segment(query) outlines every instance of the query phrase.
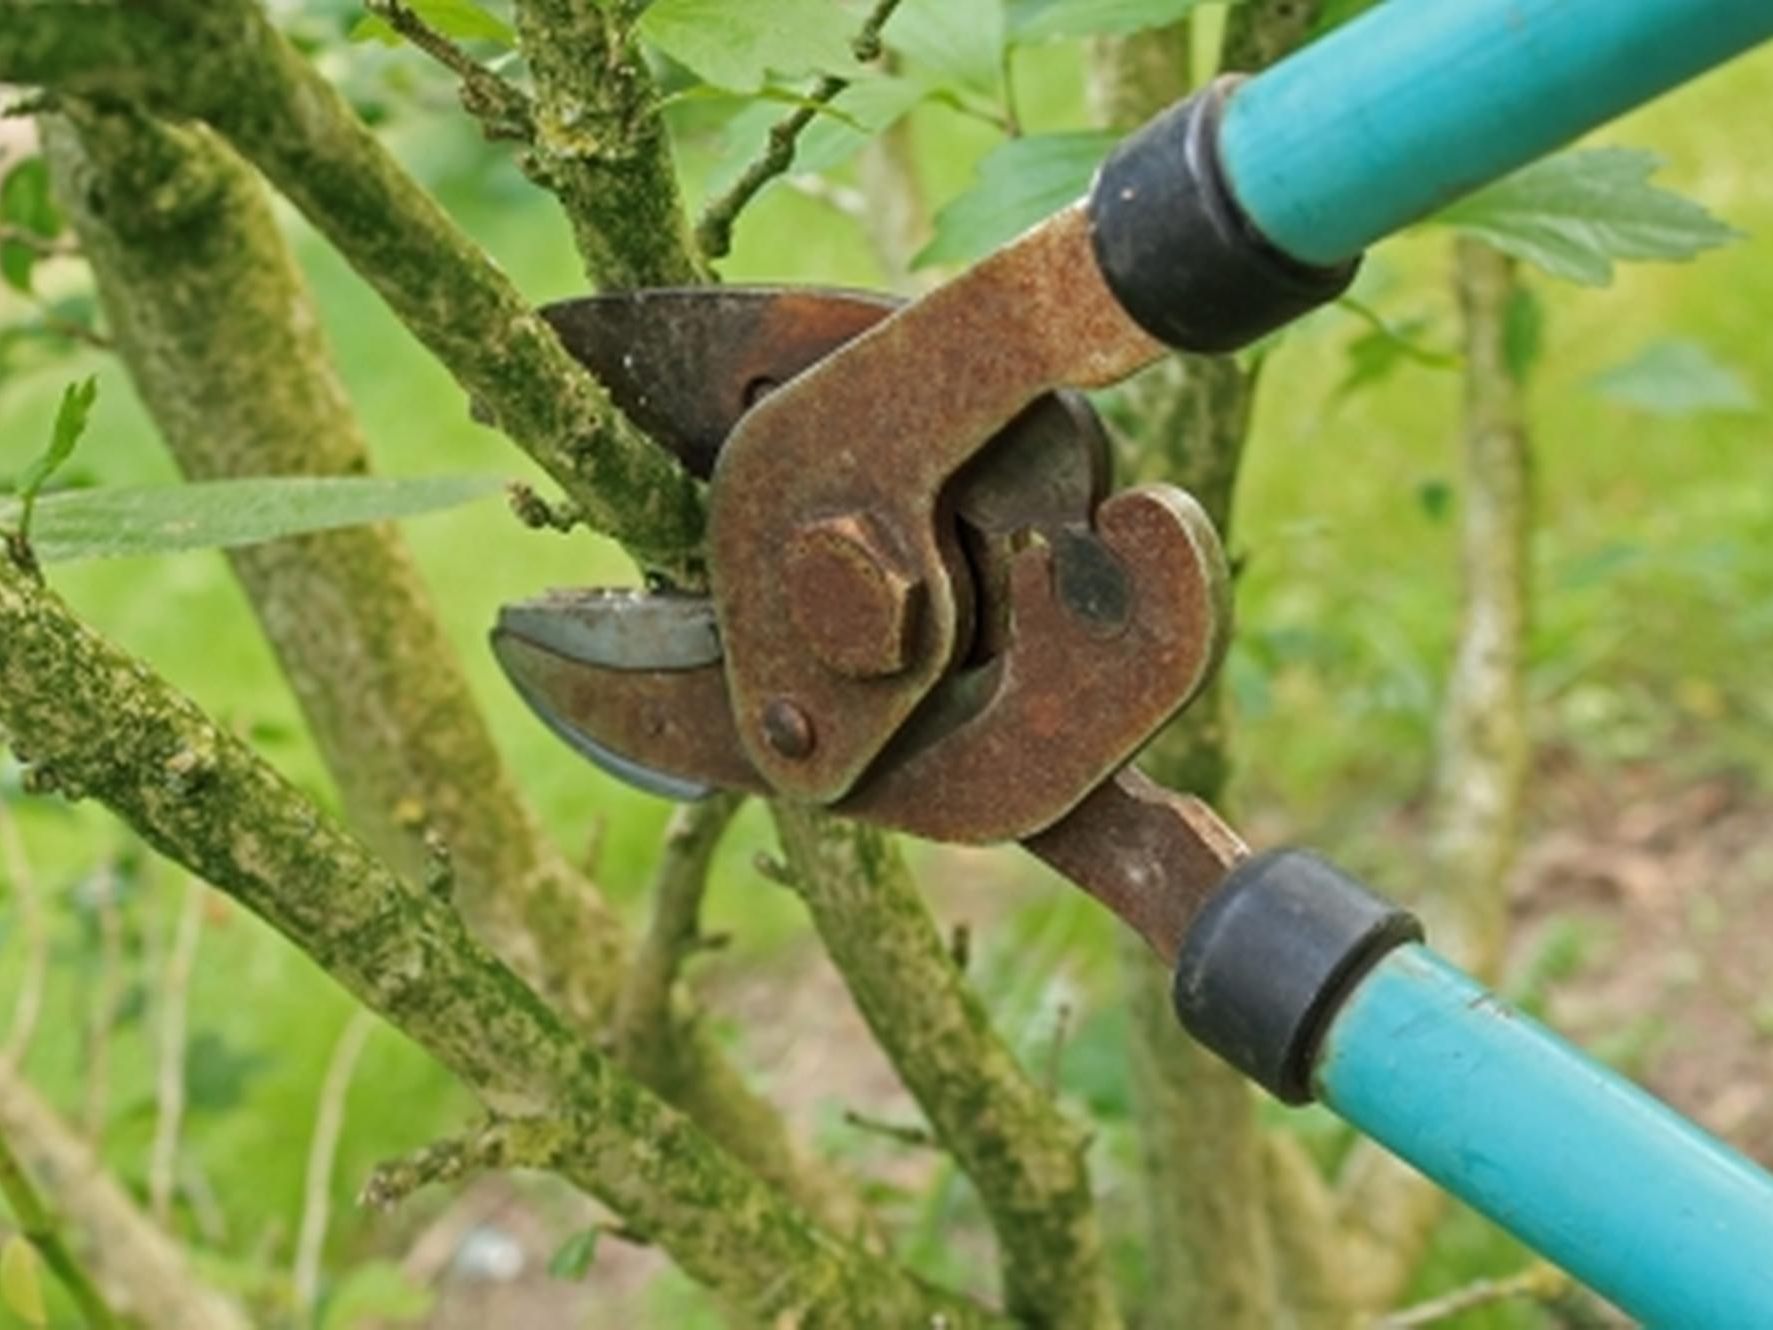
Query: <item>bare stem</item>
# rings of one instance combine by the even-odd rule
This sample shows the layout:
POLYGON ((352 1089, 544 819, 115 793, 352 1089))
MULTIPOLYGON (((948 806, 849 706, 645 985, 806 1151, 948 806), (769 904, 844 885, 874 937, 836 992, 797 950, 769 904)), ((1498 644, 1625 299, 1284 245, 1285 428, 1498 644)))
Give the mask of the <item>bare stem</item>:
POLYGON ((323 1248, 330 1221, 332 1179, 337 1149, 345 1124, 346 1102, 358 1062, 376 1023, 375 1016, 361 1008, 353 1013, 335 1044, 322 1085, 308 1157, 304 1190, 304 1202, 292 1280, 297 1310, 303 1324, 311 1320, 318 1298, 323 1248))
POLYGON ((0 1070, 19 1068, 28 1051, 40 1017, 48 964, 49 938, 42 894, 15 818, 4 802, 0 802, 0 864, 4 865, 20 915, 20 935, 24 953, 19 965, 20 981, 7 1038, 0 1052, 0 1070))
POLYGON ((91 991, 85 1049, 85 1091, 81 1122, 86 1136, 96 1148, 102 1146, 109 1108, 112 1039, 123 982, 123 926, 117 867, 108 862, 99 869, 99 884, 95 906, 99 940, 99 957, 91 991))
MULTIPOLYGON (((727 192, 707 205, 696 228, 697 245, 705 259, 717 260, 730 254, 733 229, 740 214, 769 182, 788 172, 793 167, 800 135, 849 86, 852 80, 834 75, 821 78, 804 102, 770 128, 764 153, 751 163, 727 192)), ((901 0, 877 0, 852 46, 858 60, 867 62, 878 59, 882 51, 881 32, 901 0)))
POLYGON ((459 78, 462 104, 481 123, 488 139, 530 142, 535 135, 534 108, 530 98, 512 84, 467 54, 462 48, 428 24, 402 0, 365 0, 365 9, 379 17, 414 46, 459 78))
POLYGON ((189 989, 202 928, 207 889, 199 879, 188 876, 160 989, 156 1125, 149 1166, 150 1213, 165 1228, 170 1222, 177 1181, 178 1152, 185 1104, 186 1058, 189 989))
POLYGON ((1550 1303, 1562 1297, 1571 1287, 1571 1278, 1553 1265, 1538 1263, 1509 1278, 1480 1280, 1463 1288, 1385 1318, 1376 1323, 1374 1330, 1414 1330, 1441 1323, 1468 1312, 1508 1301, 1523 1300, 1550 1303))

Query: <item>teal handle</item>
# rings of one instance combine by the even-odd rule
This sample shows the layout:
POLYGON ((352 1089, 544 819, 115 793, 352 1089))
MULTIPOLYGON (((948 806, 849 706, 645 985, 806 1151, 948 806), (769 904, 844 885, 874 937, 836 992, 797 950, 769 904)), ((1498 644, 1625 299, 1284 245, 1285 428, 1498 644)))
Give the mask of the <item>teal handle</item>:
POLYGON ((1222 132, 1221 157, 1234 194, 1270 242, 1303 263, 1331 265, 1350 259, 1376 241, 1773 36, 1773 0, 1387 0, 1371 12, 1245 84, 1231 101, 1222 132))
POLYGON ((1386 955, 1339 1008, 1321 1046, 1315 1076, 1317 1095, 1327 1106, 1626 1311, 1657 1330, 1752 1330, 1773 1326, 1773 1177, 1501 1000, 1425 947, 1409 944, 1386 955))

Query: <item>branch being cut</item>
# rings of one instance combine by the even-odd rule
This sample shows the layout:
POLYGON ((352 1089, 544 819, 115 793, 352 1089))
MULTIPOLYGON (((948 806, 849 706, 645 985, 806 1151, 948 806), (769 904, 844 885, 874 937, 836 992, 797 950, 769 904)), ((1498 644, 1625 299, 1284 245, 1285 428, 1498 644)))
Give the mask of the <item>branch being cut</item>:
POLYGON ((565 1124, 537 1155, 547 1166, 597 1195, 631 1227, 659 1242, 687 1272, 760 1319, 806 1326, 928 1326, 943 1317, 953 1330, 990 1323, 986 1313, 831 1235, 711 1143, 702 1133, 580 1042, 520 981, 473 941, 446 905, 400 878, 330 821, 246 746, 146 668, 77 622, 52 592, 10 562, 0 561, 0 728, 43 780, 66 793, 99 798, 153 845, 263 917, 365 1003, 430 1051, 499 1115, 565 1124))
POLYGON ((568 218, 588 276, 595 286, 614 289, 695 284, 707 276, 692 246, 655 83, 631 26, 637 14, 604 0, 516 0, 516 18, 521 45, 536 88, 535 131, 523 167, 532 177, 556 194, 568 218))
POLYGON ((795 884, 865 1020, 920 1106, 938 1138, 976 1186, 997 1235, 1007 1309, 1025 1325, 1073 1330, 1104 1330, 1121 1325, 1111 1294, 1085 1159, 1087 1139, 1019 1063, 992 1028, 982 1002, 957 970, 897 850, 882 832, 781 801, 774 806, 776 824, 795 884))

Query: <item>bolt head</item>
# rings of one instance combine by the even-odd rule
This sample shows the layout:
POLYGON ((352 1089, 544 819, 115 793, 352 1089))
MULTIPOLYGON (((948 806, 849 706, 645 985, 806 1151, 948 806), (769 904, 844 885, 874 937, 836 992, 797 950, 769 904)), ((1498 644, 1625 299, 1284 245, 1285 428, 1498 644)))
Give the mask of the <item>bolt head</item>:
POLYGON ((790 612, 809 648, 824 665, 843 676, 860 679, 887 677, 904 671, 911 663, 926 596, 924 581, 906 572, 868 516, 852 513, 811 522, 792 537, 783 566, 790 612))

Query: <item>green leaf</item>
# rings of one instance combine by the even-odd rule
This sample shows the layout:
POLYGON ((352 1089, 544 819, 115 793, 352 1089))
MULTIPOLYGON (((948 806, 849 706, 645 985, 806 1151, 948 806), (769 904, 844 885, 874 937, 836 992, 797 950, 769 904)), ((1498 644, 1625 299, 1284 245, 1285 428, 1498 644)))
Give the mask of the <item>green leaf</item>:
POLYGON ((219 1115, 229 1113, 243 1102, 252 1083, 273 1065, 273 1059, 264 1053, 249 1048, 237 1047, 216 1031, 201 1030, 192 1037, 187 1055, 184 1076, 188 1104, 192 1112, 219 1115))
POLYGON ((1375 7, 1379 0, 1325 0, 1312 29, 1312 36, 1319 36, 1341 26, 1359 16, 1369 9, 1375 7))
POLYGON ((1009 39, 1014 43, 1026 44, 1099 34, 1126 34, 1181 22, 1201 0, 1008 0, 1009 39))
POLYGON ((1407 363, 1435 369, 1450 369, 1459 366, 1460 356, 1434 350, 1418 340, 1430 328, 1430 320, 1421 317, 1411 318, 1400 324, 1392 324, 1371 307, 1352 297, 1344 296, 1337 301, 1338 306, 1367 324, 1369 329, 1350 343, 1346 350, 1348 367, 1337 389, 1337 396, 1346 396, 1362 388, 1376 385, 1388 379, 1398 368, 1407 363))
POLYGON ((1590 286, 1610 285, 1616 261, 1680 261, 1739 238, 1741 234, 1711 215, 1703 206, 1649 182, 1662 163, 1655 154, 1638 149, 1611 147, 1573 150, 1535 164, 1447 209, 1435 220, 1486 241, 1502 251, 1567 280, 1590 286))
POLYGON ((1084 194, 1099 164, 1118 139, 1111 133, 1074 132, 1028 136, 1007 140, 978 163, 976 184, 942 209, 936 217, 934 238, 914 260, 914 267, 972 261, 1011 240, 1084 194))
POLYGON ((32 1244, 20 1234, 13 1234, 0 1249, 0 1299, 21 1320, 31 1327, 46 1327, 48 1320, 41 1279, 41 1258, 32 1244))
MULTIPOLYGON (((33 550, 43 562, 165 553, 206 548, 234 548, 292 536, 436 512, 481 498, 500 488, 498 478, 471 474, 410 478, 285 477, 211 481, 165 487, 107 488, 53 494, 40 501, 30 537, 33 550)), ((9 519, 7 507, 0 504, 0 523, 9 519)))
POLYGON ((904 0, 883 31, 887 44, 901 56, 907 74, 934 88, 958 94, 970 91, 996 99, 1002 91, 1006 22, 1003 0, 904 0))
POLYGON ((0 240, 0 276, 7 285, 23 294, 30 294, 32 289, 32 279, 38 255, 36 249, 28 243, 14 239, 0 240))
POLYGON ((643 12, 638 29, 647 40, 712 86, 752 95, 762 91, 772 73, 791 78, 814 73, 853 77, 863 72, 851 49, 859 21, 829 0, 656 0, 643 12))
POLYGON ((1596 394, 1613 403, 1663 416, 1684 416, 1706 412, 1753 413, 1761 404, 1753 390, 1736 371, 1718 362, 1706 348, 1694 342, 1677 338, 1652 342, 1630 361, 1597 375, 1589 385, 1596 394))
MULTIPOLYGON (((472 0, 406 0, 407 5, 427 26, 452 39, 492 41, 509 48, 516 48, 517 34, 511 25, 472 0)), ((365 16, 351 29, 350 38, 354 41, 377 40, 392 46, 401 40, 399 33, 378 16, 370 14, 365 16)))
POLYGON ((11 169, 0 184, 0 220, 45 239, 52 239, 62 231, 63 223, 54 203, 46 165, 41 157, 34 156, 23 160, 11 169))
POLYGON ((1425 515, 1436 524, 1444 522, 1451 512, 1454 496, 1452 486, 1443 479, 1431 479, 1417 485, 1417 499, 1425 515))
POLYGON ((52 430, 50 443, 44 452, 25 467, 17 479, 17 530, 21 537, 29 538, 39 496, 51 478, 70 458, 79 439, 84 432, 97 392, 96 378, 89 377, 82 382, 68 385, 63 394, 52 430))
POLYGON ((576 1282, 584 1279, 594 1263, 601 1231, 598 1226, 592 1226, 570 1236, 553 1254, 547 1266, 548 1275, 557 1279, 576 1282))

